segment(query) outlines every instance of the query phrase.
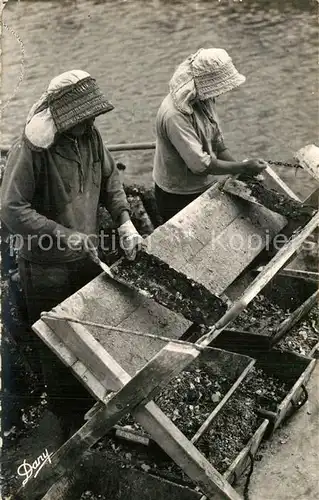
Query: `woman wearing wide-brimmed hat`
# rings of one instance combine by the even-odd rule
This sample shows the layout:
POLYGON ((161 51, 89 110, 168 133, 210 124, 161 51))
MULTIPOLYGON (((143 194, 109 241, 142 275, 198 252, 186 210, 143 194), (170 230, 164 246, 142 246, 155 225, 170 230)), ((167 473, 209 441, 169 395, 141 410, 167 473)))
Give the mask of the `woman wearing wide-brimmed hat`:
MULTIPOLYGON (((141 239, 130 219, 128 202, 114 160, 104 146, 99 132, 93 124, 95 117, 112 110, 113 106, 101 92, 95 80, 85 71, 73 70, 64 73, 51 80, 47 90, 30 110, 21 138, 11 147, 2 184, 2 202, 1 219, 16 237, 19 248, 19 270, 26 301, 30 326, 38 319, 42 311, 49 311, 100 273, 100 269, 93 261, 97 255, 97 218, 99 201, 107 208, 118 228, 120 242, 129 259, 133 259, 141 239)), ((41 359, 49 394, 52 410, 70 423, 78 422, 77 417, 83 417, 83 411, 92 405, 92 400, 87 398, 88 394, 76 380, 68 376, 68 371, 34 334, 29 337, 41 359)))
POLYGON ((258 174, 268 165, 262 160, 246 160, 242 162, 235 161, 225 145, 216 110, 215 98, 239 86, 245 81, 245 77, 238 72, 227 52, 221 48, 199 49, 180 64, 174 73, 169 84, 170 91, 161 104, 156 119, 156 147, 153 172, 157 205, 164 220, 168 220, 218 180, 217 176, 229 174, 258 174))

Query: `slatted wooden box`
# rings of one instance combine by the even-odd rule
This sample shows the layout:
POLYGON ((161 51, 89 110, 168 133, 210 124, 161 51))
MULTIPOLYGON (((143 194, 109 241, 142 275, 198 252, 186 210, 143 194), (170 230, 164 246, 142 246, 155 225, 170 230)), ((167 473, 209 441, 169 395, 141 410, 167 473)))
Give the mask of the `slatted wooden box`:
MULTIPOLYGON (((262 403, 260 404, 261 413, 270 420, 270 427, 273 432, 294 410, 299 408, 307 398, 306 385, 315 367, 316 360, 305 356, 300 355, 287 351, 281 351, 274 349, 268 352, 252 350, 250 348, 233 344, 233 349, 240 352, 240 353, 253 356, 257 361, 255 367, 258 371, 259 367, 268 375, 273 376, 282 381, 286 384, 288 389, 286 394, 282 400, 276 405, 276 409, 269 411, 264 409, 262 403)), ((221 347, 225 344, 221 336, 213 343, 221 347)), ((226 343, 229 348, 229 338, 226 343)))
MULTIPOLYGON (((194 489, 139 470, 123 468, 123 464, 119 464, 118 455, 106 455, 97 451, 93 451, 86 454, 79 467, 75 469, 69 479, 67 487, 63 496, 63 500, 73 500, 80 497, 83 492, 92 491, 96 496, 100 495, 117 500, 206 500, 202 494, 194 489)), ((265 419, 247 444, 237 456, 225 473, 224 476, 231 484, 243 474, 250 462, 249 455, 255 456, 268 425, 269 420, 265 419)))
MULTIPOLYGON (((288 276, 277 274, 251 303, 241 315, 232 322, 228 324, 226 329, 220 334, 216 345, 222 345, 224 349, 232 350, 236 347, 249 347, 252 354, 253 350, 269 349, 277 345, 291 330, 300 320, 304 320, 309 312, 319 301, 318 287, 315 282, 304 278, 288 276), (273 316, 270 310, 273 305, 277 312, 273 316), (259 309, 263 311, 261 315, 257 314, 259 309), (255 320, 250 319, 255 316, 255 320)), ((255 273, 250 269, 238 278, 225 292, 231 300, 236 300, 255 277, 255 273)), ((305 354, 309 356, 317 349, 313 342, 305 354)))

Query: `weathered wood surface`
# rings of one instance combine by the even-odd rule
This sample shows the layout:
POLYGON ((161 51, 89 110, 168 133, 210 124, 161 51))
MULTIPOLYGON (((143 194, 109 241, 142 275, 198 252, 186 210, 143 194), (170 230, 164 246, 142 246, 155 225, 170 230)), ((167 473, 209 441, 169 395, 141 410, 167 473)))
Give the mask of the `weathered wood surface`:
POLYGON ((214 294, 221 294, 259 253, 265 247, 266 243, 286 225, 286 219, 262 207, 248 206, 240 200, 235 200, 220 190, 222 182, 215 185, 186 207, 163 225, 157 228, 147 239, 147 252, 165 262, 178 271, 203 285, 214 294))
POLYGON ((317 212, 301 231, 288 241, 277 253, 269 263, 265 266, 263 270, 247 288, 241 296, 233 304, 223 317, 211 328, 209 332, 202 337, 197 343, 203 346, 210 345, 217 336, 239 315, 256 296, 285 265, 290 258, 293 257, 302 244, 318 225, 319 221, 319 212, 317 212))
POLYGON ((271 339, 271 345, 272 347, 277 344, 280 340, 299 320, 311 310, 312 307, 318 302, 319 298, 319 290, 317 290, 302 304, 285 319, 276 329, 271 339))
POLYGON ((53 330, 70 350, 93 374, 108 391, 116 391, 118 388, 118 381, 119 377, 128 381, 130 380, 130 376, 126 374, 125 370, 114 360, 104 348, 83 325, 62 320, 48 316, 41 317, 47 325, 53 330))
POLYGON ((313 144, 309 144, 301 149, 295 153, 294 157, 305 170, 307 170, 310 175, 319 183, 319 147, 313 144))
POLYGON ((57 356, 64 364, 70 368, 78 380, 86 386, 90 393, 100 401, 105 401, 108 396, 109 392, 92 373, 88 369, 85 364, 79 361, 71 350, 65 344, 60 338, 44 321, 40 319, 33 325, 33 329, 41 339, 57 356))
MULTIPOLYGON (((105 433, 109 425, 113 425, 118 418, 130 411, 135 418, 164 450, 199 486, 204 493, 210 498, 215 498, 216 493, 221 498, 236 500, 240 500, 240 497, 194 446, 185 437, 156 405, 151 401, 144 406, 145 401, 154 393, 155 387, 159 389, 159 379, 163 382, 167 376, 168 367, 166 363, 168 353, 164 349, 154 358, 164 360, 165 370, 162 372, 162 363, 157 364, 157 369, 161 370, 161 376, 152 376, 150 381, 149 375, 154 359, 127 384, 127 373, 123 383, 121 379, 122 374, 118 374, 118 383, 121 390, 102 408, 53 455, 51 467, 47 469, 43 475, 37 477, 32 484, 33 488, 27 486, 19 491, 19 499, 34 499, 34 493, 42 490, 46 491, 53 483, 57 481, 51 489, 52 496, 47 498, 57 498, 56 494, 61 491, 61 486, 65 485, 64 475, 69 469, 74 467, 81 458, 82 453, 100 439, 105 433), (141 392, 136 396, 137 387, 141 392)), ((178 355, 178 362, 170 360, 170 376, 175 372, 182 369, 181 364, 189 364, 189 356, 194 358, 200 354, 197 349, 188 346, 184 350, 183 361, 178 355)))
MULTIPOLYGON (((191 324, 184 317, 172 312, 160 305, 143 297, 139 294, 109 279, 104 275, 100 275, 54 309, 57 314, 75 317, 80 320, 91 320, 102 324, 155 335, 160 335, 170 338, 179 338, 191 324)), ((105 330, 98 328, 90 327, 90 332, 96 341, 100 343, 120 366, 132 376, 148 362, 166 343, 160 340, 135 336, 133 343, 132 335, 114 330, 105 330)))
MULTIPOLYGON (((34 498, 34 493, 41 494, 66 473, 81 459, 82 454, 86 451, 124 416, 138 407, 143 408, 174 376, 199 355, 198 349, 187 345, 168 344, 132 378, 124 371, 119 373, 116 366, 105 367, 109 372, 113 372, 113 377, 122 387, 88 422, 75 433, 73 437, 62 446, 52 457, 50 466, 30 484, 24 487, 21 492, 24 498, 34 498)), ((58 320, 55 325, 58 329, 58 320)))
POLYGON ((299 402, 300 397, 303 391, 302 389, 302 385, 306 385, 309 380, 312 373, 316 365, 316 360, 314 359, 309 362, 307 367, 295 383, 287 395, 278 407, 276 419, 273 423, 273 433, 286 417, 292 409, 292 402, 295 404, 299 402))

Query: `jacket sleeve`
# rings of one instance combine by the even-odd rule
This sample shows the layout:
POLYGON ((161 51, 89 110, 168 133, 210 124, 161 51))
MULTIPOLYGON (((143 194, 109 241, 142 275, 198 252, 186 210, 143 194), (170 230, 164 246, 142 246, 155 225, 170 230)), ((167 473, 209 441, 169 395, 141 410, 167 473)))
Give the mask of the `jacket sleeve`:
POLYGON ((109 151, 102 145, 103 149, 102 162, 102 180, 100 198, 101 203, 103 204, 110 213, 114 221, 117 221, 122 212, 126 211, 130 212, 130 208, 118 170, 114 160, 109 151))
POLYGON ((169 139, 180 155, 189 169, 195 174, 200 175, 207 175, 210 171, 211 161, 213 157, 204 151, 200 140, 192 124, 187 116, 185 116, 181 113, 170 115, 166 117, 166 133, 169 139))
POLYGON ((25 238, 26 236, 56 235, 56 230, 64 228, 52 220, 42 215, 32 208, 32 202, 35 190, 37 174, 36 167, 33 160, 32 152, 24 141, 21 140, 13 146, 9 154, 6 165, 1 190, 1 218, 4 223, 13 234, 18 234, 25 238))

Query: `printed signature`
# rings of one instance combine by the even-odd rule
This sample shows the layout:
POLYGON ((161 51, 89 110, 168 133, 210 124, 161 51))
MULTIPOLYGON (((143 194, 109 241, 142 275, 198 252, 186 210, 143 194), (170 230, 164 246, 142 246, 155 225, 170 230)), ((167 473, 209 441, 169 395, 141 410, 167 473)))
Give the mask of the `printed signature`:
POLYGON ((22 483, 23 488, 27 484, 28 480, 33 476, 35 479, 42 468, 47 462, 51 463, 51 457, 53 453, 49 454, 46 448, 43 453, 31 464, 30 464, 24 459, 23 463, 18 467, 17 472, 19 476, 25 477, 22 483))

